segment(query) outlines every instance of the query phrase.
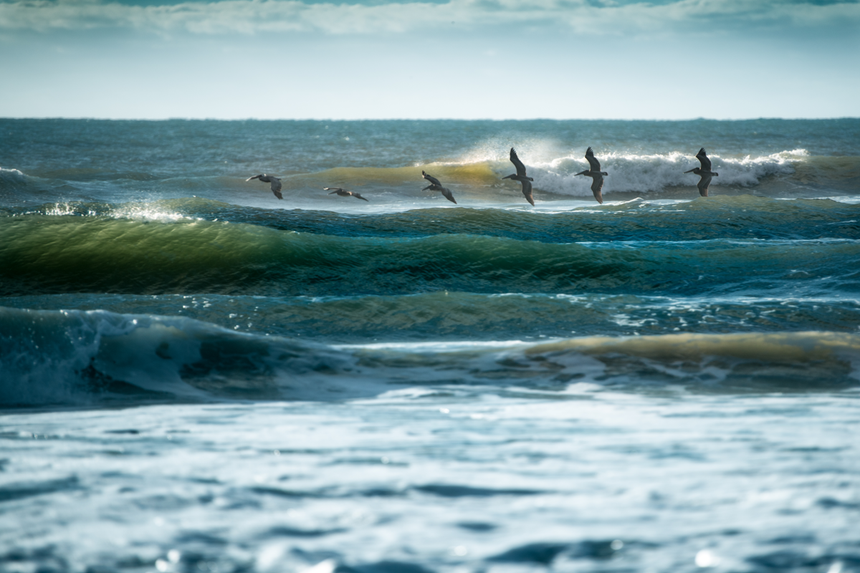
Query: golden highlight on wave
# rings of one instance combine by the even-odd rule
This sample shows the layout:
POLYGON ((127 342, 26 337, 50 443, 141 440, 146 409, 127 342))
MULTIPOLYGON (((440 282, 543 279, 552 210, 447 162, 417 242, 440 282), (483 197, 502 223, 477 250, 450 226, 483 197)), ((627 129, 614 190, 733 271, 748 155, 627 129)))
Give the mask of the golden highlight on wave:
MULTIPOLYGON (((664 360, 698 360, 708 356, 716 356, 773 361, 784 360, 802 362, 831 359, 837 357, 855 360, 860 368, 860 335, 849 333, 808 331, 789 333, 712 334, 698 334, 688 333, 617 338, 611 337, 590 337, 560 341, 534 346, 527 351, 529 355, 574 351, 593 356, 605 355, 615 353, 664 360)), ((860 380, 860 371, 854 375, 860 380)))

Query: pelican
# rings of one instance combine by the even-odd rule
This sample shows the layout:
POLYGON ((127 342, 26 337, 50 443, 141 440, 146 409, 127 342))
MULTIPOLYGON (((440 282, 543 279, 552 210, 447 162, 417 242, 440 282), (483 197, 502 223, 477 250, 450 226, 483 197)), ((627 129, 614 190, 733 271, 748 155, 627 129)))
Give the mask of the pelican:
POLYGON ((531 181, 534 179, 526 176, 526 169, 524 165, 520 160, 512 147, 510 151, 510 160, 514 165, 516 169, 516 174, 512 174, 502 178, 505 179, 511 179, 519 181, 522 183, 522 191, 524 196, 529 203, 534 206, 535 204, 533 198, 531 181))
POLYGON ((596 200, 602 205, 603 200, 602 197, 603 177, 609 173, 601 171, 600 162, 595 158, 591 147, 589 147, 586 152, 585 157, 589 163, 590 169, 576 174, 577 175, 583 175, 593 178, 591 189, 596 200))
POLYGON ((356 192, 349 191, 341 188, 332 188, 326 187, 323 189, 331 192, 328 194, 336 194, 342 197, 347 197, 352 196, 362 200, 369 201, 356 192))
POLYGON ((256 179, 258 179, 263 182, 271 183, 271 189, 274 195, 279 199, 283 199, 281 192, 282 187, 280 179, 274 176, 266 174, 261 174, 249 178, 245 181, 250 181, 256 179))
POLYGON ((439 180, 423 171, 422 172, 422 177, 432 184, 421 190, 426 190, 428 189, 436 191, 440 191, 445 198, 452 202, 456 204, 457 203, 449 189, 442 187, 439 180))
POLYGON ((707 197, 708 195, 709 184, 714 176, 718 176, 718 173, 711 171, 711 161, 707 156, 704 148, 701 148, 696 156, 701 164, 701 168, 695 168, 685 172, 700 175, 700 179, 697 185, 699 192, 702 197, 707 197))

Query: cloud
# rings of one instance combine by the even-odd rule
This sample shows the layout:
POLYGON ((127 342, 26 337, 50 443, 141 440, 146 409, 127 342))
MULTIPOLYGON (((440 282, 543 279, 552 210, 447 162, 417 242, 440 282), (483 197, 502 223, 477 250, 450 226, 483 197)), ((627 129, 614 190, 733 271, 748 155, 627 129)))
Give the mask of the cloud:
POLYGON ((747 0, 684 0, 658 5, 643 2, 594 4, 585 0, 452 0, 446 3, 411 2, 370 5, 321 3, 307 4, 294 0, 225 0, 217 2, 190 2, 145 6, 131 5, 101 0, 22 0, 0 2, 0 29, 46 32, 58 30, 131 29, 157 33, 184 32, 203 35, 264 33, 393 34, 420 31, 431 33, 448 30, 472 31, 503 26, 516 26, 523 30, 538 30, 551 27, 586 35, 647 36, 683 32, 702 34, 734 33, 744 29, 790 34, 796 31, 855 34, 860 24, 860 4, 855 2, 813 3, 776 0, 751 2, 747 0))

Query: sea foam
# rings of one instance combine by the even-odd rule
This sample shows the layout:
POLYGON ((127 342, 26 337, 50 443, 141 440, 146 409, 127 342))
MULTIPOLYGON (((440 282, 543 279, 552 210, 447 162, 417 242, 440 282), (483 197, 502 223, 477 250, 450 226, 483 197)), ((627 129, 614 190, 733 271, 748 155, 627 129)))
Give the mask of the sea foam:
MULTIPOLYGON (((612 152, 598 156, 602 169, 610 174, 604 178, 603 193, 618 192, 655 193, 671 187, 695 187, 699 176, 684 172, 700 165, 695 158, 679 152, 665 154, 643 155, 612 152)), ((748 187, 758 185, 766 176, 793 175, 797 163, 807 156, 804 150, 794 150, 765 156, 734 158, 711 155, 712 169, 720 174, 711 183, 712 187, 723 186, 748 187)), ((575 175, 589 167, 584 158, 567 156, 532 164, 526 163, 529 173, 535 178, 534 187, 547 191, 574 196, 591 196, 591 178, 575 175)))

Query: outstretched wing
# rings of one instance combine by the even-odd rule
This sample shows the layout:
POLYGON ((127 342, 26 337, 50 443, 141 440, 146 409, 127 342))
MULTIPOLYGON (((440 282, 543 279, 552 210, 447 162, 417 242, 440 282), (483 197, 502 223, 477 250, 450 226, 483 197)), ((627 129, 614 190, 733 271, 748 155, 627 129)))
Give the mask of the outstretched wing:
POLYGON ((330 192, 329 194, 339 194, 344 191, 343 190, 342 188, 332 188, 326 187, 322 189, 330 192))
POLYGON ((445 188, 441 188, 439 189, 444 197, 450 201, 456 204, 457 203, 453 196, 453 195, 449 189, 445 188))
POLYGON ((701 164, 702 170, 707 171, 711 171, 711 160, 707 157, 705 149, 701 148, 695 157, 699 160, 701 164))
POLYGON ((246 181, 250 181, 255 179, 259 179, 263 177, 262 173, 258 175, 247 178, 246 181))
POLYGON ((600 172, 600 165, 599 161, 595 157, 591 147, 589 147, 586 152, 585 156, 590 166, 590 170, 594 172, 600 172))
POLYGON ((358 193, 354 192, 350 192, 350 194, 358 199, 364 200, 369 202, 369 201, 358 193))
POLYGON ((602 204, 602 189, 604 182, 604 180, 602 176, 599 175, 594 177, 592 182, 591 189, 595 198, 598 202, 602 204))
POLYGON ((522 192, 527 201, 533 206, 535 205, 533 197, 532 185, 530 181, 526 180, 522 180, 522 192))
POLYGON ((442 187, 441 186, 441 184, 439 180, 423 171, 422 170, 422 175, 424 179, 428 180, 431 184, 442 187))
POLYGON ((271 182, 271 189, 274 195, 279 199, 283 199, 281 192, 282 187, 280 179, 272 177, 271 182))
POLYGON ((526 169, 524 165, 518 157, 513 147, 510 151, 510 160, 514 165, 516 169, 518 176, 525 177, 526 175, 526 169))
POLYGON ((697 185, 699 192, 702 197, 707 197, 710 183, 712 179, 712 174, 702 174, 700 180, 697 185))

